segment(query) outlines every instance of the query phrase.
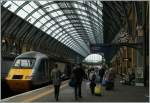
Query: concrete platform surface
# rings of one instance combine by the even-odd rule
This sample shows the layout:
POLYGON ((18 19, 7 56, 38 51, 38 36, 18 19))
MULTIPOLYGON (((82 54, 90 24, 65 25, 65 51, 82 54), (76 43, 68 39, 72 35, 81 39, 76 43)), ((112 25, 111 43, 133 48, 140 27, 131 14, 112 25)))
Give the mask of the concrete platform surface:
MULTIPOLYGON (((115 84, 115 89, 112 91, 106 91, 104 87, 103 89, 103 93, 102 96, 92 96, 90 92, 89 88, 86 87, 86 82, 83 82, 82 85, 82 95, 84 97, 77 100, 74 99, 74 89, 68 86, 64 87, 60 92, 59 102, 147 102, 149 101, 148 94, 148 88, 142 87, 138 87, 123 85, 121 84, 117 81, 115 84)), ((49 94, 43 97, 33 101, 37 102, 55 102, 56 100, 54 98, 54 94, 52 93, 53 94, 49 94)))
MULTIPOLYGON (((63 82, 61 86, 59 101, 57 102, 148 102, 149 100, 148 93, 149 89, 145 87, 137 87, 133 86, 123 85, 119 83, 119 80, 116 80, 115 85, 115 89, 111 91, 106 91, 104 87, 103 86, 103 91, 102 96, 92 96, 90 92, 90 90, 87 86, 85 80, 82 84, 82 96, 84 97, 77 99, 79 100, 75 100, 74 95, 74 89, 68 86, 68 81, 63 82)), ((51 84, 50 86, 42 87, 44 88, 32 91, 12 97, 9 98, 2 101, 13 102, 53 102, 57 101, 54 98, 54 92, 53 87, 51 84)))

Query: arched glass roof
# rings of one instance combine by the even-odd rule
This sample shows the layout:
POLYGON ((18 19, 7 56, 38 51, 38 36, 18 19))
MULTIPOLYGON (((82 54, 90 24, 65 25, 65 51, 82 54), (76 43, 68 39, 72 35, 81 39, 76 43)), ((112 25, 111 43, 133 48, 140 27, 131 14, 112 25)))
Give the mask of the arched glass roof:
POLYGON ((92 63, 97 63, 102 61, 102 56, 98 54, 92 54, 88 55, 85 59, 85 62, 92 63))
POLYGON ((101 2, 99 1, 2 1, 2 6, 13 12, 33 25, 59 41, 85 57, 86 56, 91 53, 90 52, 89 45, 92 44, 99 43, 103 43, 103 22, 102 17, 103 13, 102 12, 103 6, 101 2))

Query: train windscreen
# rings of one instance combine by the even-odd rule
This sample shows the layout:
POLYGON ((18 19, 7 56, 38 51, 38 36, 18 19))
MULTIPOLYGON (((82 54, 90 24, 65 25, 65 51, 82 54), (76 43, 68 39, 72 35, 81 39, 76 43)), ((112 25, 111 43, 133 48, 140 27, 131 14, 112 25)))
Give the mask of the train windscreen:
POLYGON ((27 67, 32 68, 33 67, 35 63, 35 59, 17 59, 14 64, 13 66, 18 67, 26 67, 29 68, 27 67))

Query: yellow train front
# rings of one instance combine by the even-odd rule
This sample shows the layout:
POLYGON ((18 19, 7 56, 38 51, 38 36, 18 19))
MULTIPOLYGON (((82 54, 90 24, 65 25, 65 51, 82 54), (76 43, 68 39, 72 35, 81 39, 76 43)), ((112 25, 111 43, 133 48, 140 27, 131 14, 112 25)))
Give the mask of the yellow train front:
POLYGON ((9 87, 12 91, 18 92, 22 91, 26 91, 30 89, 31 89, 31 87, 43 84, 44 83, 46 83, 50 81, 50 72, 48 58, 47 56, 41 53, 33 51, 29 52, 27 52, 22 54, 17 57, 16 58, 6 78, 6 81, 9 87))

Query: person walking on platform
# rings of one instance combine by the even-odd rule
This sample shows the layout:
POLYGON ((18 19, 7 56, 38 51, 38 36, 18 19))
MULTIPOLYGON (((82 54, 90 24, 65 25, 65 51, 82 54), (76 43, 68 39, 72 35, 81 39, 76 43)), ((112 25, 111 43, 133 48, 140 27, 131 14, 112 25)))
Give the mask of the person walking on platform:
POLYGON ((101 69, 99 70, 100 82, 101 83, 102 83, 103 77, 105 73, 106 67, 103 65, 101 69))
POLYGON ((75 98, 77 101, 78 97, 81 98, 82 98, 81 91, 81 85, 84 77, 85 79, 86 77, 86 75, 82 67, 82 64, 77 65, 73 70, 72 73, 73 77, 72 77, 75 81, 75 88, 74 86, 75 90, 75 98))
POLYGON ((110 90, 114 89, 114 85, 115 77, 115 72, 114 68, 111 67, 109 70, 106 78, 107 78, 106 89, 106 90, 110 90))
POLYGON ((58 70, 58 65, 56 64, 55 63, 54 68, 51 73, 52 81, 54 86, 55 96, 54 94, 56 101, 58 101, 59 93, 60 86, 61 82, 61 78, 59 77, 61 77, 61 73, 59 69, 58 70))
POLYGON ((94 90, 96 85, 95 81, 96 77, 95 72, 96 71, 92 70, 89 75, 90 85, 91 94, 94 95, 94 90))

